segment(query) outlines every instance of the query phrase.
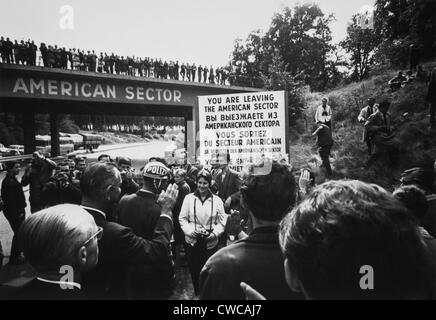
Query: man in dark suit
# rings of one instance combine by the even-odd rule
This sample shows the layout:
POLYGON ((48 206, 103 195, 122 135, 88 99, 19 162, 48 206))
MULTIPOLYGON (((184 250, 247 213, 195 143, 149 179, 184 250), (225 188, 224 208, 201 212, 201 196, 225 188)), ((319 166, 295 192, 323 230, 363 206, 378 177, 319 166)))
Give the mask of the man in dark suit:
MULTIPOLYGON (((167 188, 170 175, 170 169, 160 162, 155 161, 147 163, 143 170, 143 187, 134 194, 126 195, 121 199, 118 208, 119 223, 125 226, 131 228, 135 235, 143 238, 147 240, 152 240, 157 223, 161 215, 161 207, 156 201, 160 193, 167 188)), ((167 259, 153 265, 140 265, 130 268, 129 276, 132 281, 131 287, 134 299, 167 299, 172 293, 174 286, 174 271, 171 256, 168 256, 167 259)))
POLYGON ((89 165, 83 173, 81 181, 82 205, 94 218, 97 225, 103 228, 103 237, 100 243, 100 256, 97 268, 84 279, 84 288, 89 298, 101 298, 112 299, 128 298, 128 269, 131 265, 140 264, 147 264, 151 266, 167 260, 170 253, 170 242, 173 231, 172 210, 178 194, 177 186, 171 184, 165 192, 160 195, 158 201, 161 207, 161 214, 156 223, 156 227, 151 240, 136 236, 131 229, 111 221, 121 191, 120 186, 122 181, 120 173, 114 164, 98 162, 89 165))
POLYGON ((49 180, 52 177, 53 171, 56 167, 56 163, 51 160, 46 158, 38 152, 34 152, 31 162, 26 169, 24 174, 21 180, 21 185, 25 186, 29 185, 29 190, 30 192, 29 199, 31 211, 33 213, 42 209, 43 207, 42 198, 41 196, 43 187, 49 180))
POLYGON ((96 266, 99 255, 98 241, 102 235, 102 229, 95 224, 93 217, 78 205, 62 204, 39 211, 26 219, 19 231, 18 238, 23 247, 24 254, 28 262, 37 273, 37 277, 21 288, 14 295, 14 299, 48 300, 81 299, 86 298, 82 295, 81 286, 82 276, 96 266))
POLYGON ((238 197, 238 193, 241 182, 238 173, 229 168, 230 159, 230 155, 228 153, 226 156, 222 156, 222 158, 226 158, 222 161, 221 166, 222 171, 217 175, 216 180, 217 187, 218 191, 218 195, 223 201, 226 211, 229 209, 233 199, 234 202, 235 197, 238 197))
POLYGON ((294 204, 296 197, 296 184, 293 176, 287 165, 273 163, 270 174, 264 175, 255 175, 252 169, 241 188, 243 206, 248 210, 253 223, 253 230, 248 237, 220 250, 209 259, 203 269, 200 276, 200 299, 211 299, 244 300, 244 294, 240 287, 240 282, 245 282, 257 289, 265 295, 267 299, 302 299, 303 295, 294 293, 286 286, 284 267, 284 260, 280 248, 278 234, 278 227, 281 219, 294 204))
MULTIPOLYGON (((219 164, 221 171, 216 178, 216 183, 217 195, 222 199, 226 213, 231 214, 232 204, 239 204, 239 200, 240 196, 239 189, 241 182, 240 178, 238 173, 229 168, 230 160, 230 156, 228 152, 226 155, 220 155, 219 164)), ((227 232, 225 231, 220 237, 220 246, 224 247, 227 243, 227 232)), ((237 205, 234 209, 239 209, 237 205)))
POLYGON ((25 218, 25 209, 26 205, 25 196, 21 185, 18 181, 16 177, 20 170, 20 163, 13 161, 6 163, 7 173, 2 183, 1 191, 1 195, 4 205, 3 213, 6 218, 7 219, 14 234, 12 242, 9 264, 18 264, 24 262, 20 256, 21 252, 17 239, 17 234, 19 229, 25 218))

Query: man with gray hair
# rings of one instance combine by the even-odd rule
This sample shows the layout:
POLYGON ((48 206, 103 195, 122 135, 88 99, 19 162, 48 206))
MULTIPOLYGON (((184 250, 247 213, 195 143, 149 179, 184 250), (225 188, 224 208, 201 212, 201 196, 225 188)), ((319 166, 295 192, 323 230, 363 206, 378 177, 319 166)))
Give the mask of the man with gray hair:
POLYGON ((169 185, 166 191, 162 191, 157 200, 162 212, 158 219, 151 239, 147 240, 134 234, 133 230, 111 221, 113 213, 120 196, 121 175, 116 166, 110 163, 96 162, 91 164, 84 170, 81 181, 82 205, 94 218, 97 225, 103 228, 104 236, 100 244, 100 258, 96 269, 87 276, 84 283, 84 288, 90 298, 128 298, 128 269, 131 265, 140 264, 148 264, 152 266, 168 259, 170 255, 170 240, 173 232, 172 209, 176 200, 178 192, 176 185, 169 185))
POLYGON ((101 237, 103 229, 95 224, 93 217, 80 206, 71 204, 61 204, 37 212, 25 220, 18 234, 18 239, 23 249, 24 254, 28 262, 36 272, 37 277, 18 291, 16 299, 81 299, 84 297, 80 294, 82 275, 96 266, 98 259, 99 251, 97 242, 101 237))

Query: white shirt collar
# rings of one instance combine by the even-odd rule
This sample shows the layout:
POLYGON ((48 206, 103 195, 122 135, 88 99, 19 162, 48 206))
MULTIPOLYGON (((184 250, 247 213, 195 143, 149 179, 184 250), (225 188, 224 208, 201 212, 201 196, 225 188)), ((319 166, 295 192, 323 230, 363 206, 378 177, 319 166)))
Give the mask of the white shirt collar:
POLYGON ((57 281, 44 279, 40 277, 37 277, 36 279, 43 282, 55 284, 70 286, 77 287, 75 288, 81 289, 81 284, 71 281, 65 282, 67 281, 57 281))
POLYGON ((106 214, 102 211, 98 209, 94 208, 81 205, 82 208, 92 210, 97 212, 101 214, 106 220, 106 214))

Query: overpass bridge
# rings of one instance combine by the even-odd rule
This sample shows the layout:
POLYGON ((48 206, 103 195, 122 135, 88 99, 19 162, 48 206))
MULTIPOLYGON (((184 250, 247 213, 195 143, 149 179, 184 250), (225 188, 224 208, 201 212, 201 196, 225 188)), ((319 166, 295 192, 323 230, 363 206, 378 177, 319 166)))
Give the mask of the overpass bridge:
POLYGON ((80 71, 19 65, 0 64, 0 112, 19 113, 23 114, 25 154, 32 153, 35 149, 35 114, 42 113, 50 115, 51 147, 53 157, 59 155, 59 131, 58 114, 96 114, 134 116, 156 116, 183 117, 185 121, 185 146, 191 161, 194 160, 197 144, 196 137, 198 129, 198 96, 207 95, 240 93, 261 91, 260 89, 172 80, 129 76, 80 71))

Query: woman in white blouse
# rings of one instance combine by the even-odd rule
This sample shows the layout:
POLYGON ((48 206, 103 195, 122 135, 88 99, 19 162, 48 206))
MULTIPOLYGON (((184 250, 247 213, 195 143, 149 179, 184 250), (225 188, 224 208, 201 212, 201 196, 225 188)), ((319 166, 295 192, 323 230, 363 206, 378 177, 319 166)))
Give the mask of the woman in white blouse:
POLYGON ((183 202, 179 217, 180 226, 185 235, 187 260, 196 296, 199 292, 199 275, 202 268, 210 256, 216 252, 218 248, 218 238, 223 233, 226 223, 227 217, 222 200, 211 192, 210 187, 212 180, 211 174, 206 170, 201 170, 198 174, 196 179, 197 187, 196 191, 187 195, 183 202))

